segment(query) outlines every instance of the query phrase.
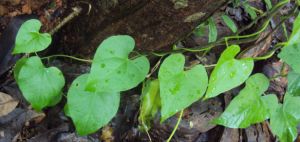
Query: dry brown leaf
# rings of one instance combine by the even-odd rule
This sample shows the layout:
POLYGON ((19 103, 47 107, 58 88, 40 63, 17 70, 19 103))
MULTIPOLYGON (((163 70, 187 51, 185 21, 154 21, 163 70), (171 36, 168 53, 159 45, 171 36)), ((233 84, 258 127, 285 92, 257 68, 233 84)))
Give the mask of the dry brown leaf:
POLYGON ((104 141, 105 142, 112 142, 114 138, 113 137, 113 129, 111 127, 107 126, 106 126, 102 129, 102 133, 100 139, 104 141))
POLYGON ((0 117, 6 115, 15 109, 18 103, 18 101, 12 98, 10 95, 0 92, 0 117))

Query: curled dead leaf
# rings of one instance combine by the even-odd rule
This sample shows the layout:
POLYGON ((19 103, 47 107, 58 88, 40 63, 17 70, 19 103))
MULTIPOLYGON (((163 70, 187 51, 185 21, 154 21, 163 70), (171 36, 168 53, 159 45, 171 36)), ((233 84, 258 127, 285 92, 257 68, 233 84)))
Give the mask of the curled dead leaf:
POLYGON ((10 95, 0 92, 0 117, 6 115, 15 109, 18 104, 18 101, 12 98, 10 95))

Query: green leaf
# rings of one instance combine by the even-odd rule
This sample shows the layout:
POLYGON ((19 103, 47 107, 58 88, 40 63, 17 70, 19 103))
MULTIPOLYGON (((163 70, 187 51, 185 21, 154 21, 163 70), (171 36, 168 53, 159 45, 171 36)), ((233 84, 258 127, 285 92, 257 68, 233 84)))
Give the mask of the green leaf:
POLYGON ((86 89, 92 92, 96 90, 111 92, 118 92, 127 90, 135 87, 144 80, 148 72, 150 67, 148 59, 144 56, 139 57, 132 60, 127 58, 129 54, 133 49, 135 44, 134 39, 129 36, 123 35, 116 36, 112 36, 102 42, 98 48, 95 55, 92 65, 90 74, 88 78, 87 85, 86 89))
POLYGON ((148 131, 150 127, 150 121, 154 118, 160 107, 161 106, 159 92, 159 83, 158 79, 154 80, 147 80, 145 84, 142 91, 141 102, 140 113, 139 118, 139 122, 140 122, 142 127, 148 131))
POLYGON ((262 102, 263 100, 264 106, 268 111, 269 113, 269 118, 271 114, 275 111, 276 111, 276 107, 273 107, 278 105, 278 99, 276 95, 274 94, 269 94, 267 95, 266 95, 262 97, 261 98, 262 102))
POLYGON ((73 123, 75 124, 76 130, 80 135, 85 135, 90 134, 95 132, 103 126, 107 124, 116 114, 119 106, 120 98, 120 93, 100 92, 95 92, 85 91, 86 81, 87 83, 88 74, 84 74, 75 79, 72 84, 68 92, 67 101, 67 105, 66 110, 68 114, 72 119, 73 123))
POLYGON ((294 71, 298 73, 300 73, 300 45, 299 41, 300 37, 300 15, 298 15, 295 21, 293 26, 293 30, 288 42, 287 43, 286 45, 282 50, 278 56, 280 58, 293 68, 294 71))
POLYGON ((39 33, 39 32, 41 25, 40 21, 35 19, 31 19, 23 23, 20 28, 17 34, 16 38, 15 47, 13 51, 13 54, 25 53, 29 53, 41 51, 47 48, 50 44, 52 39, 51 40, 51 35, 47 33, 39 33))
POLYGON ((201 23, 203 24, 198 25, 194 31, 194 34, 198 37, 204 36, 205 35, 205 31, 207 27, 208 26, 204 24, 206 23, 201 23))
POLYGON ((285 46, 279 54, 278 57, 282 59, 284 61, 289 65, 290 65, 295 72, 300 73, 300 48, 299 44, 287 44, 289 45, 285 46))
POLYGON ((54 105, 61 100, 61 92, 65 82, 63 75, 61 71, 55 67, 45 68, 40 58, 35 56, 36 57, 25 58, 18 61, 14 70, 14 75, 19 87, 23 94, 26 100, 31 104, 33 108, 39 111, 45 107, 54 105))
POLYGON ((226 24, 231 30, 234 34, 235 33, 237 32, 237 28, 233 20, 228 16, 224 14, 223 13, 222 18, 223 20, 226 24))
POLYGON ((298 96, 293 96, 289 94, 286 94, 284 99, 284 103, 283 105, 279 104, 276 108, 277 108, 275 112, 272 113, 270 120, 270 124, 272 132, 277 136, 278 136, 280 141, 283 142, 291 142, 295 140, 297 136, 297 126, 299 122, 300 118, 300 97, 298 96))
POLYGON ((221 116, 213 121, 214 123, 228 127, 233 128, 246 128, 253 124, 261 122, 268 118, 270 115, 269 108, 266 106, 269 104, 277 104, 277 99, 275 95, 261 96, 268 88, 269 84, 269 80, 262 74, 256 74, 252 76, 246 81, 246 87, 242 90, 240 92, 237 97, 234 98, 221 116))
POLYGON ((252 5, 251 7, 246 1, 244 4, 243 2, 243 5, 245 9, 245 10, 250 16, 252 20, 256 19, 257 18, 257 14, 256 14, 255 10, 252 9, 252 5))
POLYGON ((209 43, 214 42, 217 40, 218 33, 216 25, 212 17, 210 19, 209 17, 208 23, 209 21, 208 25, 209 23, 208 27, 209 25, 209 43))
POLYGON ((288 90, 287 88, 288 93, 294 96, 300 96, 300 74, 293 71, 289 71, 288 76, 288 90))
POLYGON ((173 115, 189 106, 193 103, 201 98, 205 92, 207 85, 208 79, 207 74, 205 68, 201 65, 197 65, 188 71, 184 71, 184 67, 185 59, 182 54, 172 54, 164 60, 160 68, 158 77, 160 84, 161 110, 161 122, 162 122, 173 115))
POLYGON ((240 49, 241 48, 237 45, 233 45, 228 47, 227 48, 221 55, 216 66, 212 72, 210 78, 207 91, 206 94, 205 99, 211 98, 216 96, 231 89, 240 85, 248 78, 252 71, 254 64, 254 63, 253 59, 247 58, 249 59, 242 59, 238 60, 234 57, 239 53, 240 49))
POLYGON ((264 0, 265 4, 266 2, 267 8, 268 10, 272 8, 272 4, 271 0, 264 0))

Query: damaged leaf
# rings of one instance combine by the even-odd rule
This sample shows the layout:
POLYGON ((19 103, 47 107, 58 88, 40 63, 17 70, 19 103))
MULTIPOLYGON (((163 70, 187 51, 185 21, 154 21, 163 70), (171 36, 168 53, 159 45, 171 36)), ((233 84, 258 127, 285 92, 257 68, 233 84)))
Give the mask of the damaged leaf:
POLYGON ((74 80, 68 92, 67 101, 67 107, 65 107, 65 111, 66 109, 68 114, 72 119, 73 123, 75 124, 76 130, 80 135, 85 135, 93 133, 105 125, 114 117, 117 112, 119 106, 120 98, 120 94, 112 92, 102 92, 98 90, 94 92, 86 91, 85 88, 88 76, 88 74, 83 74, 74 80))
POLYGON ((149 71, 150 65, 148 59, 144 56, 138 57, 132 60, 128 58, 129 53, 132 52, 135 45, 134 40, 132 37, 125 35, 120 35, 116 36, 112 36, 103 41, 98 48, 92 63, 91 72, 88 78, 87 83, 86 89, 93 92, 97 89, 103 91, 114 92, 118 92, 127 90, 137 86, 141 82, 145 79, 146 76, 149 71))
POLYGON ((158 77, 160 85, 161 109, 161 122, 162 122, 173 115, 189 106, 193 103, 201 98, 204 94, 207 87, 208 77, 205 69, 203 65, 197 65, 190 69, 191 70, 184 71, 185 57, 181 54, 172 54, 164 60, 160 68, 158 77))
POLYGON ((241 48, 237 45, 233 45, 228 47, 227 48, 221 55, 218 61, 216 66, 212 72, 210 77, 207 91, 205 97, 205 99, 211 98, 219 95, 220 94, 240 85, 248 78, 252 71, 254 64, 254 60, 249 58, 245 59, 238 59, 240 60, 235 59, 235 56, 239 53, 240 49, 241 48))

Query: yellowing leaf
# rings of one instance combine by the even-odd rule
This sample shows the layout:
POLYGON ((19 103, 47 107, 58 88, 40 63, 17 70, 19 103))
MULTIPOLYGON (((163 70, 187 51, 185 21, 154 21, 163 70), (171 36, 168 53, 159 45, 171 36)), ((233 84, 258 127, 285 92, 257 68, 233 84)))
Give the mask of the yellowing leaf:
POLYGON ((142 91, 141 102, 140 109, 139 122, 143 125, 141 125, 142 127, 141 128, 148 130, 150 127, 150 120, 154 118, 160 107, 161 103, 160 104, 159 88, 159 82, 156 78, 156 80, 150 80, 146 81, 142 91))

